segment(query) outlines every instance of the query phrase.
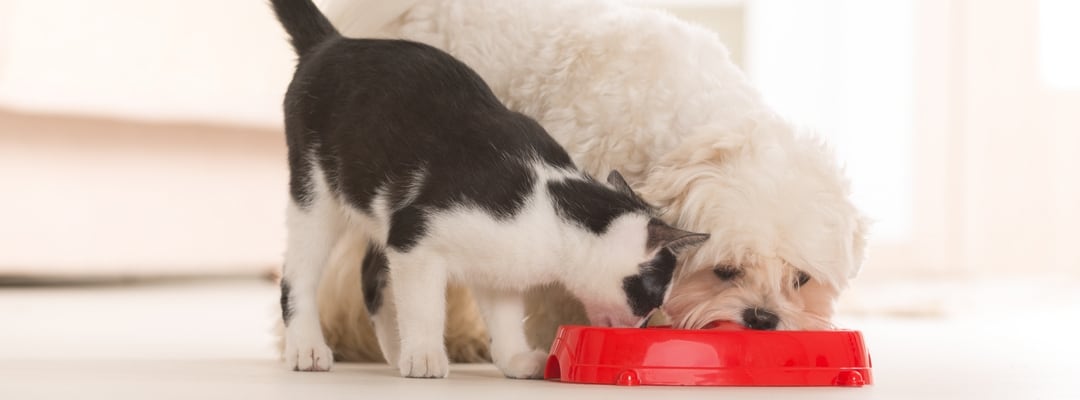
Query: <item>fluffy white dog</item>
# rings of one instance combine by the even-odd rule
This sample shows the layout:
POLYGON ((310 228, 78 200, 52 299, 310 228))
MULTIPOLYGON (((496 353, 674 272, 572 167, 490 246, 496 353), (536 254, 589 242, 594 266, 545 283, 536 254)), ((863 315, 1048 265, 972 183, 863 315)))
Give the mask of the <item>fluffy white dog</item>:
MULTIPOLYGON (((714 320, 733 320, 755 329, 830 329, 834 301, 860 267, 864 256, 866 220, 849 200, 848 184, 829 149, 818 139, 800 130, 773 112, 730 58, 727 50, 714 33, 659 12, 603 0, 431 0, 398 2, 325 0, 324 11, 349 36, 398 37, 422 42, 444 49, 475 69, 509 107, 535 118, 568 150, 580 167, 599 177, 617 168, 648 201, 667 208, 666 220, 688 230, 712 233, 712 239, 682 260, 664 310, 675 327, 699 328, 714 320)), ((358 278, 361 247, 344 244, 324 277, 320 295, 324 333, 339 360, 379 360, 379 353, 363 309, 358 278)), ((486 337, 467 292, 452 290, 446 338, 452 360, 477 361, 486 357, 486 337)), ((579 308, 558 288, 544 288, 534 296, 529 322, 533 345, 548 346, 557 324, 581 321, 579 308)))

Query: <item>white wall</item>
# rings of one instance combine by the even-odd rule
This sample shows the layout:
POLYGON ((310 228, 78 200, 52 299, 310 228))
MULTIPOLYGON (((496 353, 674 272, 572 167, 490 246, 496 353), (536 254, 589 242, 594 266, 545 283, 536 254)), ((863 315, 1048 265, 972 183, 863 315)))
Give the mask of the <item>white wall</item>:
MULTIPOLYGON (((1077 241, 1076 227, 1080 225, 1080 127, 1080 87, 1069 87, 1065 81, 1077 79, 1075 69, 1070 76, 1067 67, 1075 65, 1080 29, 1060 29, 1040 35, 1039 3, 1026 1, 969 2, 964 3, 962 69, 963 84, 959 89, 964 102, 957 115, 962 138, 960 175, 965 183, 962 248, 968 270, 990 274, 1013 273, 1028 274, 1043 271, 1080 274, 1080 253, 1076 252, 1077 241), (1039 53, 1054 48, 1039 43, 1055 44, 1063 41, 1071 43, 1071 58, 1039 53), (1060 71, 1056 80, 1046 80, 1046 71, 1060 71)), ((1070 21, 1073 28, 1080 17, 1080 6, 1056 8, 1057 17, 1070 21)))
POLYGON ((189 119, 273 126, 279 125, 281 96, 290 77, 294 59, 284 35, 265 1, 189 0, 185 1, 99 0, 0 0, 0 107, 141 118, 181 120, 189 119))
POLYGON ((287 191, 284 143, 275 131, 194 124, 157 124, 99 119, 17 114, 0 111, 0 275, 11 274, 45 276, 71 275, 90 276, 267 273, 280 265, 284 240, 284 213, 287 191))
POLYGON ((0 0, 0 229, 0 273, 99 275, 103 274, 148 275, 187 273, 227 274, 265 272, 279 265, 284 241, 283 211, 287 192, 283 139, 279 135, 281 100, 295 60, 286 38, 265 1, 0 0), (195 121, 199 124, 172 123, 168 121, 195 121), (73 119, 70 114, 93 116, 73 119), (130 122, 141 118, 152 123, 130 122))

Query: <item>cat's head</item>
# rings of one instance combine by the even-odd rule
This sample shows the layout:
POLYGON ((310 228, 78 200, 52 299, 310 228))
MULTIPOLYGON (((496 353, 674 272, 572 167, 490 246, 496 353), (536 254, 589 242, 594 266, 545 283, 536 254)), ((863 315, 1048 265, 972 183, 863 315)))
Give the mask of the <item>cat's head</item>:
POLYGON ((609 176, 603 201, 590 204, 594 212, 605 215, 608 222, 602 229, 592 229, 591 238, 579 245, 581 251, 587 254, 588 266, 579 266, 570 278, 576 282, 566 282, 568 287, 582 301, 591 324, 599 326, 631 326, 640 323, 655 309, 661 306, 667 295, 679 254, 683 251, 697 246, 708 239, 710 235, 684 231, 670 226, 656 217, 656 210, 638 197, 618 172, 614 170, 609 176))

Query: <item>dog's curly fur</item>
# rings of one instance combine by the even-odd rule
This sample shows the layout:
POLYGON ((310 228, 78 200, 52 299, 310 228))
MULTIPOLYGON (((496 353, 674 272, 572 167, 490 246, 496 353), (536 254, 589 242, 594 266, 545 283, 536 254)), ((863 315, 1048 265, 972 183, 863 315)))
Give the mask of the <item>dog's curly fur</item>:
MULTIPOLYGON (((677 327, 698 328, 717 318, 744 322, 747 310, 774 313, 776 329, 822 329, 830 327, 834 301, 860 267, 864 256, 867 221, 850 201, 847 179, 823 142, 783 119, 766 105, 714 33, 662 13, 605 0, 422 0, 382 29, 378 35, 416 40, 444 49, 475 69, 509 107, 536 118, 570 153, 579 166, 595 175, 618 168, 647 200, 667 208, 666 220, 689 230, 712 233, 712 239, 683 260, 664 310, 677 327), (718 268, 736 273, 713 273, 718 268)), ((330 345, 341 360, 379 360, 364 310, 357 275, 360 249, 342 252, 328 271, 320 295, 324 328, 330 345)), ((539 288, 531 297, 528 327, 533 345, 546 349, 558 324, 583 321, 579 305, 558 288, 539 288)), ((454 362, 485 361, 486 335, 465 292, 452 293, 447 342, 454 362)), ((372 21, 363 19, 365 1, 329 1, 328 15, 344 33, 370 33, 372 21)))

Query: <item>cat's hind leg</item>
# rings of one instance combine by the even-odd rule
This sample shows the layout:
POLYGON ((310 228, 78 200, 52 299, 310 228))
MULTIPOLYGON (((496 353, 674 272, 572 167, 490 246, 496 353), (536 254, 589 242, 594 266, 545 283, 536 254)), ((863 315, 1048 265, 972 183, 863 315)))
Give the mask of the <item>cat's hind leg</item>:
POLYGON ((396 310, 400 349, 397 366, 402 376, 418 378, 445 378, 449 373, 449 364, 444 339, 446 302, 445 298, 447 279, 444 260, 432 252, 415 250, 405 253, 388 250, 390 294, 396 310))
POLYGON ((318 196, 303 206, 291 199, 287 209, 287 244, 281 288, 282 316, 286 327, 285 336, 286 343, 284 356, 287 369, 305 371, 326 371, 330 369, 333 359, 331 350, 326 344, 320 324, 316 293, 321 276, 330 254, 343 231, 343 216, 337 203, 325 196, 318 196))
POLYGON ((385 252, 381 247, 371 242, 367 248, 365 257, 361 266, 361 281, 365 305, 371 320, 379 347, 385 360, 393 367, 397 368, 401 340, 398 330, 397 312, 391 290, 388 284, 389 276, 389 269, 388 260, 385 252))
POLYGON ((524 329, 525 306, 523 293, 511 291, 500 291, 473 287, 473 294, 491 337, 491 353, 493 361, 503 374, 509 378, 526 379, 541 379, 547 357, 547 353, 529 348, 524 329))
MULTIPOLYGON (((374 327, 375 335, 384 358, 391 367, 397 368, 401 352, 401 336, 398 331, 399 328, 397 311, 392 299, 386 299, 379 313, 371 315, 371 321, 374 327)), ((384 293, 389 295, 389 289, 384 293)))

